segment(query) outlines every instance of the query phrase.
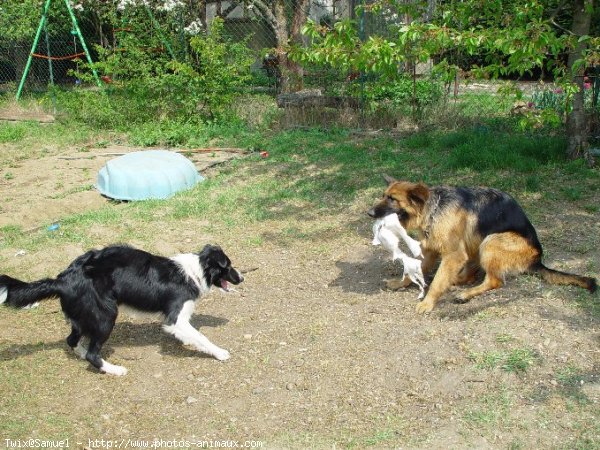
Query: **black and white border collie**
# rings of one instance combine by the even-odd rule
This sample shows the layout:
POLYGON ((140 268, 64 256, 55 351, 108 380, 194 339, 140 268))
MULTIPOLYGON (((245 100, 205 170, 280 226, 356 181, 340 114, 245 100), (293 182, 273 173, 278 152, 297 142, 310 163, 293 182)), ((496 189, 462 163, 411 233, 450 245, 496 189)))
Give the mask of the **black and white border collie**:
POLYGON ((230 260, 219 246, 207 245, 198 253, 180 254, 171 258, 161 257, 127 246, 116 245, 97 250, 91 250, 77 258, 61 273, 54 279, 48 278, 28 283, 0 274, 0 302, 16 308, 25 307, 47 298, 59 297, 63 312, 72 325, 72 330, 66 341, 77 354, 102 372, 118 376, 127 374, 127 369, 109 363, 100 356, 101 347, 109 337, 114 326, 120 306, 146 313, 152 313, 164 316, 163 329, 185 344, 222 361, 230 357, 229 352, 213 344, 190 324, 189 320, 194 310, 197 299, 208 292, 213 285, 229 291, 229 284, 239 284, 244 279, 240 272, 233 268, 230 260), (90 341, 87 350, 83 344, 83 337, 90 341))

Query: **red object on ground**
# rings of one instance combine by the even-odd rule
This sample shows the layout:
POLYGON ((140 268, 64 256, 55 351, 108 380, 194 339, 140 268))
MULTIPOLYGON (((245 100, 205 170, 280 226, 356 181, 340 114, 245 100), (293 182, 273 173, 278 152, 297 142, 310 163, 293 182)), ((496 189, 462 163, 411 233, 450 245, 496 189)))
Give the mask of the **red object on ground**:
POLYGON ((260 156, 263 158, 267 158, 269 155, 270 154, 266 151, 262 151, 261 153, 260 151, 260 156))

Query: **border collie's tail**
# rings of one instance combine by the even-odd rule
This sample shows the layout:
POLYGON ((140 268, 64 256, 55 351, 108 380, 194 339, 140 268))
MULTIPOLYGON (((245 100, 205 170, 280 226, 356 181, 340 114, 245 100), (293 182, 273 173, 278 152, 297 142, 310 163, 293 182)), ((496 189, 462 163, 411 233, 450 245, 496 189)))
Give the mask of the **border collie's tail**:
POLYGON ((576 275, 547 268, 541 262, 530 269, 537 273, 539 273, 543 280, 555 285, 573 285, 581 287, 588 290, 590 293, 594 293, 597 289, 597 282, 595 278, 576 275))
POLYGON ((29 283, 24 282, 5 275, 0 275, 0 304, 5 304, 16 308, 20 308, 28 306, 42 300, 58 296, 60 292, 57 288, 56 284, 56 280, 47 278, 29 283))

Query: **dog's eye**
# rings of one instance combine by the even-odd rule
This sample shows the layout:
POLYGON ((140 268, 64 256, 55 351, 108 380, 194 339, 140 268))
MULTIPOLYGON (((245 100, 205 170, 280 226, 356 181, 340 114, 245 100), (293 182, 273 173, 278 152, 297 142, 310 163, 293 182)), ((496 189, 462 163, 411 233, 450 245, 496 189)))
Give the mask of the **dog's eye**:
POLYGON ((393 197, 389 195, 387 195, 386 198, 386 200, 391 202, 395 201, 393 197))

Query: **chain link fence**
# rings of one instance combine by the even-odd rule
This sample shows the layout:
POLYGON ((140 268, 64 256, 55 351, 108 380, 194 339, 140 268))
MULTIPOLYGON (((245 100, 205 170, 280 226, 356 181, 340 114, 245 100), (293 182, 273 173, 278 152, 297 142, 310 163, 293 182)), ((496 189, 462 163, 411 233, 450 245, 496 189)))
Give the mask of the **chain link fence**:
MULTIPOLYGON (((416 125, 450 125, 464 118, 497 117, 526 113, 529 108, 560 100, 560 94, 549 87, 541 88, 534 82, 518 83, 525 93, 524 104, 516 104, 497 93, 501 83, 468 82, 458 79, 446 85, 436 85, 435 92, 427 84, 433 85, 427 74, 431 64, 420 64, 407 70, 406 75, 413 85, 396 87, 405 90, 405 97, 380 99, 377 109, 365 100, 372 80, 363 74, 318 67, 304 67, 302 84, 307 101, 286 107, 281 116, 283 126, 322 125, 338 125, 381 128, 411 128, 416 125), (420 88, 431 101, 420 104, 415 94, 420 88)), ((187 41, 192 34, 205 30, 216 17, 224 18, 224 33, 232 40, 245 43, 254 53, 253 80, 249 92, 266 92, 277 96, 281 74, 275 50, 278 46, 278 22, 274 2, 263 0, 204 0, 182 3, 186 7, 177 9, 137 7, 135 14, 122 7, 133 0, 120 0, 113 2, 99 2, 97 8, 77 8, 77 1, 73 1, 79 28, 94 61, 98 59, 97 46, 114 51, 122 51, 132 34, 140 41, 145 41, 149 52, 156 51, 157 46, 175 58, 187 58, 187 41)), ((30 68, 26 75, 25 92, 45 92, 52 83, 67 88, 80 82, 75 74, 85 63, 86 59, 79 37, 61 0, 53 0, 46 25, 41 31, 36 48, 31 49, 42 12, 29 18, 30 34, 24 33, 18 38, 12 37, 4 23, 0 28, 0 93, 14 93, 25 73, 29 56, 33 54, 30 68)), ((290 26, 297 16, 330 26, 342 19, 351 18, 357 21, 363 39, 373 36, 388 36, 405 19, 385 10, 376 14, 355 8, 374 0, 288 0, 284 14, 290 26), (296 8, 305 8, 300 15, 296 8)), ((592 126, 600 129, 598 94, 600 90, 600 67, 586 78, 586 95, 592 126)), ((453 55, 454 63, 461 63, 461 55, 453 55)))
MULTIPOLYGON (((80 64, 83 63, 85 55, 80 46, 73 40, 56 38, 41 43, 34 52, 26 80, 28 89, 37 92, 45 92, 51 82, 65 86, 76 84, 76 78, 70 73, 78 69, 80 64)), ((31 51, 31 43, 24 42, 0 42, 0 91, 9 92, 15 91, 23 76, 29 55, 31 51)))

